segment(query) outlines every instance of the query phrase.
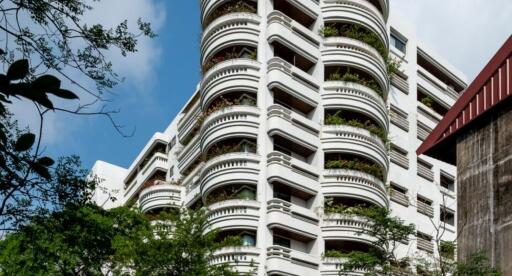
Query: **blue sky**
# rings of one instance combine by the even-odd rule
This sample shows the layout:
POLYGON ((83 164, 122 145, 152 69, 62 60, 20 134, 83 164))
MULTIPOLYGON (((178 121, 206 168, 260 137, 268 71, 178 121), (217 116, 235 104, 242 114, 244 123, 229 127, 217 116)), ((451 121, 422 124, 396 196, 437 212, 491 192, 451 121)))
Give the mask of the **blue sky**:
POLYGON ((119 96, 113 97, 114 101, 110 106, 114 109, 120 108, 120 113, 115 117, 118 122, 126 126, 126 131, 130 131, 135 126, 136 131, 133 137, 125 138, 118 134, 106 119, 100 117, 74 118, 60 116, 59 120, 65 120, 65 124, 58 124, 58 126, 68 128, 67 123, 80 125, 70 131, 70 139, 54 141, 49 141, 48 149, 54 155, 80 154, 85 168, 90 168, 97 159, 102 160, 122 166, 127 167, 152 135, 158 131, 163 131, 187 100, 195 88, 200 76, 199 65, 199 44, 200 36, 199 13, 199 1, 190 1, 159 1, 159 9, 165 8, 165 24, 157 30, 159 36, 154 39, 160 51, 158 61, 154 63, 148 77, 139 84, 136 79, 127 79, 112 90, 119 96))
MULTIPOLYGON (((90 168, 96 160, 103 160, 127 168, 154 132, 164 130, 195 89, 200 77, 199 64, 199 44, 201 32, 199 22, 199 0, 104 0, 88 16, 91 21, 107 24, 118 23, 125 18, 134 23, 139 16, 154 23, 158 37, 153 40, 142 40, 139 53, 126 59, 121 59, 118 54, 113 56, 114 68, 127 79, 112 91, 118 96, 113 98, 114 102, 108 105, 113 109, 121 109, 115 120, 126 126, 128 131, 135 127, 136 131, 133 137, 125 138, 118 134, 106 119, 99 117, 74 117, 57 114, 51 116, 47 121, 44 140, 49 154, 53 157, 72 154, 80 154, 85 168, 90 168)), ((509 19, 512 14, 512 7, 507 0, 493 0, 492 4, 487 0, 391 0, 391 12, 401 14, 402 19, 415 25, 419 38, 466 74, 471 81, 503 42, 510 34, 509 19)), ((17 109, 21 121, 33 126, 35 118, 23 118, 25 106, 17 109)))

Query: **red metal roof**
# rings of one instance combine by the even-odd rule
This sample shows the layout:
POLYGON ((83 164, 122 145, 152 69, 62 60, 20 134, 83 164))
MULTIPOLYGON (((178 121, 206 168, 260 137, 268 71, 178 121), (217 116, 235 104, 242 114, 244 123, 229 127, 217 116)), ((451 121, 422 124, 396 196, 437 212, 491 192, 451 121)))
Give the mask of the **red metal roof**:
POLYGON ((455 164, 455 157, 456 137, 465 129, 478 118, 488 113, 499 104, 510 98, 512 94, 512 37, 511 35, 500 49, 452 107, 441 121, 417 150, 418 155, 425 154, 449 163, 455 164))

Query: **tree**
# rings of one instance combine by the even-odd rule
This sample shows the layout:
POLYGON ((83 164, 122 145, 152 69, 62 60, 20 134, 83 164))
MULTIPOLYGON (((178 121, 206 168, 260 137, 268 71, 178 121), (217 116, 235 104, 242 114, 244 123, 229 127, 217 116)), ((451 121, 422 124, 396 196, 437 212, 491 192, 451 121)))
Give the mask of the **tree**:
POLYGON ((41 155, 38 149, 30 151, 36 141, 34 136, 19 129, 16 121, 7 112, 4 117, 0 117, 0 123, 6 130, 0 140, 0 231, 14 230, 19 226, 29 221, 34 217, 44 215, 50 212, 60 210, 67 204, 84 204, 91 199, 92 193, 97 185, 97 178, 87 178, 88 171, 82 169, 80 159, 76 156, 63 157, 54 162, 51 158, 41 155))
POLYGON ((122 22, 113 28, 106 28, 99 24, 88 24, 83 21, 83 14, 92 9, 85 0, 8 0, 0 2, 0 28, 4 43, 0 51, 0 61, 8 68, 5 74, 0 74, 0 225, 14 229, 24 220, 51 206, 61 206, 63 202, 56 202, 62 192, 56 189, 65 185, 67 189, 72 189, 72 185, 79 185, 74 188, 78 196, 87 184, 79 181, 59 178, 57 171, 58 165, 79 170, 78 158, 64 159, 55 167, 52 159, 41 154, 45 114, 51 111, 56 111, 81 115, 97 115, 106 116, 118 132, 123 135, 122 126, 116 124, 112 116, 116 111, 106 111, 103 106, 97 111, 86 111, 98 102, 103 100, 103 91, 112 87, 121 80, 114 71, 106 53, 114 48, 119 50, 123 56, 137 51, 137 39, 142 36, 154 37, 150 24, 138 19, 138 33, 129 32, 127 20, 122 22), (12 98, 33 102, 40 124, 36 135, 27 129, 23 132, 13 130, 7 110, 12 98), (68 109, 64 106, 56 106, 55 96, 64 102, 79 99, 78 94, 89 94, 93 98, 92 102, 80 103, 76 109, 68 109), (85 85, 78 80, 84 76, 96 84, 96 90, 87 89, 85 85), (81 93, 73 92, 62 88, 60 77, 81 93), (61 181, 66 180, 68 185, 61 181))
POLYGON ((234 245, 239 243, 239 239, 233 237, 220 241, 216 241, 217 231, 205 233, 206 221, 206 214, 204 210, 194 211, 183 209, 177 212, 162 214, 152 221, 147 217, 132 209, 124 207, 116 208, 108 211, 94 205, 70 205, 61 211, 35 218, 32 223, 23 227, 18 231, 8 234, 5 240, 0 241, 0 275, 109 275, 124 275, 127 271, 139 275, 197 275, 201 276, 218 275, 237 275, 226 265, 213 265, 209 263, 215 250, 226 245, 234 245))
POLYGON ((365 270, 367 275, 392 275, 398 270, 407 270, 409 263, 409 258, 399 258, 396 253, 399 243, 406 241, 415 232, 415 228, 413 224, 405 224, 404 221, 397 217, 392 217, 389 209, 375 206, 369 207, 362 206, 348 207, 341 205, 333 205, 328 201, 326 211, 330 213, 339 213, 352 216, 358 216, 366 219, 369 226, 364 228, 357 233, 359 235, 367 235, 373 237, 373 241, 369 251, 365 252, 355 251, 347 253, 335 252, 326 252, 327 257, 341 257, 345 259, 340 266, 340 274, 345 274, 357 270, 365 270))
POLYGON ((84 14, 93 9, 87 0, 9 0, 0 2, 0 13, 2 17, 0 23, 0 28, 3 32, 4 49, 0 53, 0 60, 6 64, 12 64, 16 58, 29 59, 32 63, 30 73, 37 76, 42 73, 51 72, 75 85, 83 91, 99 97, 104 89, 111 88, 121 80, 114 71, 106 53, 107 50, 118 49, 123 56, 137 51, 138 38, 142 36, 153 37, 155 36, 149 23, 139 18, 137 22, 138 30, 136 34, 129 30, 127 20, 121 22, 112 28, 107 28, 95 22, 84 22, 84 14), (71 77, 72 75, 83 76, 96 83, 97 92, 89 90, 77 79, 71 77))
POLYGON ((240 245, 241 241, 239 237, 228 237, 221 241, 217 240, 217 231, 204 232, 208 226, 206 209, 201 209, 193 211, 184 208, 174 213, 164 213, 158 216, 157 221, 154 225, 153 232, 141 239, 122 240, 118 241, 117 247, 121 249, 119 256, 123 267, 127 267, 138 275, 194 276, 199 275, 210 276, 233 275, 239 275, 231 270, 227 265, 209 265, 215 251, 226 246, 240 245))

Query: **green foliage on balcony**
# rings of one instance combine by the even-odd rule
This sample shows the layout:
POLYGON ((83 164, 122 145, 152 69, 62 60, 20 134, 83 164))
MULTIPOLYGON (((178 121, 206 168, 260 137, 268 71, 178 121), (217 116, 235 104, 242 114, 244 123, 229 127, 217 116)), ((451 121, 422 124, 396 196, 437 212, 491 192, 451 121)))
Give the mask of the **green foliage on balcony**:
POLYGON ((218 54, 211 58, 203 64, 202 68, 202 72, 204 73, 219 63, 229 60, 241 58, 245 58, 255 60, 257 59, 257 51, 255 50, 250 50, 246 48, 241 49, 243 50, 237 51, 238 47, 234 47, 229 51, 225 51, 222 53, 218 54))
POLYGON ((354 170, 364 172, 374 176, 379 179, 385 182, 385 178, 380 167, 376 164, 371 163, 364 161, 359 160, 355 158, 351 160, 330 160, 325 163, 325 169, 343 169, 354 170))
POLYGON ((345 37, 358 40, 367 44, 376 49, 377 51, 382 57, 386 65, 388 74, 390 76, 394 74, 399 70, 400 66, 400 62, 394 59, 390 56, 388 51, 381 39, 378 35, 364 27, 357 24, 341 24, 331 23, 326 25, 320 29, 320 35, 326 38, 329 37, 345 37))
POLYGON ((207 17, 203 23, 203 27, 207 26, 216 19, 222 16, 227 14, 239 12, 252 13, 256 13, 257 9, 254 5, 250 4, 246 1, 232 1, 234 2, 229 2, 221 6, 214 11, 213 11, 211 15, 207 17))
POLYGON ((388 143, 388 135, 386 131, 369 120, 366 120, 363 122, 357 119, 353 119, 347 120, 341 116, 342 111, 340 110, 333 114, 327 114, 324 122, 326 126, 327 125, 344 125, 356 127, 368 130, 371 133, 375 135, 381 139, 384 144, 388 143))
POLYGON ((251 153, 256 153, 256 144, 253 142, 245 139, 241 141, 223 144, 221 143, 212 146, 204 156, 205 162, 219 156, 230 153, 240 152, 251 153))
POLYGON ((245 185, 243 186, 232 186, 223 188, 219 190, 213 192, 209 195, 205 201, 205 205, 210 205, 219 202, 236 199, 245 200, 256 200, 256 194, 255 189, 245 185))
POLYGON ((371 79, 364 78, 360 76, 356 73, 351 73, 350 68, 343 74, 339 73, 339 69, 329 75, 326 81, 341 81, 358 83, 359 84, 367 87, 371 89, 376 92, 379 96, 383 97, 383 92, 381 88, 377 82, 375 80, 371 79))
POLYGON ((434 102, 433 98, 427 95, 423 96, 420 100, 421 103, 428 107, 432 109, 433 107, 434 102))

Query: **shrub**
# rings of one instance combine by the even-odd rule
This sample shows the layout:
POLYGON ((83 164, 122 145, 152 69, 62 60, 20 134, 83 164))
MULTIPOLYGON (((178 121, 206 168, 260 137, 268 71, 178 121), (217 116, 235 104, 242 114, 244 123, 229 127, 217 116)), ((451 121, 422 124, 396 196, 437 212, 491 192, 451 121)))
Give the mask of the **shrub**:
POLYGON ((371 163, 359 160, 356 157, 352 160, 330 160, 325 163, 325 169, 346 169, 359 171, 367 173, 372 175, 381 180, 385 182, 384 176, 381 169, 378 165, 371 163))
POLYGON ((385 130, 371 122, 369 119, 364 122, 360 122, 362 121, 356 119, 348 120, 341 117, 341 111, 337 111, 336 113, 332 114, 327 114, 324 123, 327 125, 346 125, 365 129, 380 138, 384 143, 388 142, 387 132, 385 130))

